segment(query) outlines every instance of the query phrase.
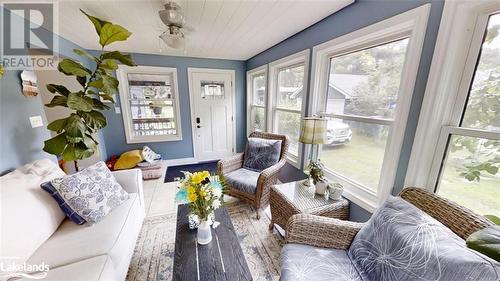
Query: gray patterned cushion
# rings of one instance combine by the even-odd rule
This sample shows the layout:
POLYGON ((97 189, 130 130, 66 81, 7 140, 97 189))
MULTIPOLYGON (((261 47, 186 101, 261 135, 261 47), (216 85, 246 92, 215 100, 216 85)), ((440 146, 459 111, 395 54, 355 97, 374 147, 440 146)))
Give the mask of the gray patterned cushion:
POLYGON ((103 219, 106 215, 129 198, 128 193, 118 184, 113 175, 107 167, 104 162, 101 161, 77 173, 63 177, 55 179, 51 181, 52 185, 71 208, 75 212, 89 223, 92 224, 96 223, 103 219))
POLYGON ((261 171, 275 164, 279 161, 281 150, 281 140, 273 140, 258 138, 248 138, 248 140, 244 156, 244 160, 243 167, 255 171, 261 171))
POLYGON ((499 280, 498 266, 495 270, 494 261, 467 248, 464 241, 450 230, 439 222, 411 204, 398 197, 390 197, 373 215, 369 221, 356 236, 349 250, 349 256, 355 263, 356 268, 369 280, 384 280, 388 281, 397 280, 499 280))
POLYGON ((295 244, 286 244, 283 248, 281 254, 281 280, 286 281, 290 280, 297 281, 307 280, 352 281, 360 281, 364 280, 359 275, 356 269, 351 262, 346 251, 333 249, 319 248, 305 245, 295 244))
POLYGON ((255 194, 256 190, 257 183, 260 173, 243 168, 236 170, 231 172, 225 175, 225 180, 227 184, 233 188, 237 189, 246 193, 255 194))

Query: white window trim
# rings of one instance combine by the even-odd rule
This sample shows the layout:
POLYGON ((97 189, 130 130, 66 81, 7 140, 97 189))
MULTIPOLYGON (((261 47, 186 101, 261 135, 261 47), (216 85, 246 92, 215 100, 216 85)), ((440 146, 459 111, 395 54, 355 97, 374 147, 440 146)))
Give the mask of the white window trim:
POLYGON ((434 192, 439 176, 440 168, 446 149, 446 141, 451 134, 457 134, 479 137, 498 138, 486 131, 478 130, 472 135, 471 130, 458 127, 465 105, 479 50, 481 45, 489 14, 500 9, 500 3, 496 1, 445 1, 441 22, 421 111, 405 180, 405 186, 418 186, 434 192))
POLYGON ((176 68, 163 67, 143 66, 132 67, 123 65, 119 65, 117 71, 117 77, 119 84, 120 103, 122 111, 122 115, 127 143, 142 143, 155 142, 178 141, 182 140, 182 131, 180 113, 180 107, 179 103, 180 95, 178 89, 177 72, 176 68), (127 102, 129 93, 128 79, 127 74, 129 73, 138 73, 160 75, 171 75, 173 80, 172 83, 172 88, 175 94, 174 108, 176 121, 177 133, 176 135, 156 136, 133 136, 132 122, 130 104, 127 102))
MULTIPOLYGON (((275 116, 276 110, 283 111, 292 112, 301 114, 301 120, 305 115, 306 105, 308 98, 308 81, 309 69, 310 51, 308 49, 302 51, 274 61, 269 64, 268 77, 268 88, 267 117, 267 127, 268 131, 277 132, 275 124, 276 119, 275 116), (299 110, 280 108, 276 106, 276 99, 278 83, 278 76, 279 70, 285 67, 291 66, 304 63, 304 69, 303 88, 304 94, 302 102, 302 108, 299 110)), ((287 159, 290 164, 300 169, 302 163, 303 145, 299 143, 298 157, 287 153, 287 159)))
MULTIPOLYGON (((327 176, 334 180, 341 182, 345 188, 344 196, 372 213, 387 197, 391 193, 395 178, 409 110, 421 56, 422 48, 426 32, 427 22, 431 4, 426 4, 377 23, 313 47, 313 67, 311 79, 311 87, 312 99, 309 105, 309 112, 319 114, 324 111, 328 82, 330 58, 375 46, 395 40, 410 37, 407 47, 407 51, 400 84, 396 111, 393 124, 389 132, 379 184, 376 193, 360 184, 336 173, 328 172, 327 176)), ((363 119, 358 117, 354 119, 363 119)))
POLYGON ((252 124, 251 120, 251 116, 252 108, 255 107, 263 108, 265 112, 265 118, 264 127, 265 125, 264 131, 267 131, 267 122, 268 118, 267 114, 268 92, 268 84, 267 86, 268 78, 268 65, 266 64, 259 67, 247 71, 247 78, 246 76, 247 82, 247 133, 248 135, 254 131, 251 128, 252 124), (253 77, 257 76, 264 74, 265 82, 266 87, 264 92, 265 100, 263 106, 253 104, 253 77))

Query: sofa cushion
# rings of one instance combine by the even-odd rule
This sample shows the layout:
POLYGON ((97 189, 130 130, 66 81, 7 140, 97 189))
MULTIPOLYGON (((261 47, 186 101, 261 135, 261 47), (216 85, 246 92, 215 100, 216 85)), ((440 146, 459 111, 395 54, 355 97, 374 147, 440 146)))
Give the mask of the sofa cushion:
POLYGON ((349 250, 349 256, 354 262, 358 270, 368 277, 368 280, 497 280, 500 275, 494 261, 467 248, 464 241, 458 236, 442 224, 413 205, 398 197, 390 197, 373 215, 358 233, 353 241, 349 250))
MULTIPOLYGON (((64 200, 63 204, 69 205, 71 212, 75 212, 86 221, 92 224, 100 221, 110 212, 125 201, 128 197, 128 193, 122 188, 104 162, 99 162, 77 173, 60 178, 53 179, 50 183, 58 193, 64 200)), ((47 189, 47 191, 52 193, 52 189, 47 189)), ((81 220, 74 220, 77 224, 81 220)), ((47 188, 46 183, 42 187, 47 188)))
POLYGON ((277 140, 257 138, 248 138, 248 140, 244 156, 244 160, 243 167, 247 169, 259 172, 275 164, 279 161, 281 150, 281 140, 277 140))
MULTIPOLYGON (((46 281, 64 281, 68 280, 77 281, 107 281, 118 280, 115 275, 115 271, 112 264, 110 257, 106 255, 103 255, 87 259, 66 265, 54 268, 50 268, 47 275, 43 280, 46 281)), ((31 279, 21 279, 24 281, 33 280, 31 279)))
POLYGON ((298 244, 286 244, 281 251, 281 276, 280 280, 286 281, 287 280, 329 280, 333 281, 338 280, 363 280, 359 275, 356 269, 351 262, 346 251, 334 249, 320 248, 298 244))
POLYGON ((72 221, 79 225, 83 224, 87 221, 83 218, 74 211, 69 204, 67 204, 65 200, 62 196, 52 184, 50 180, 41 184, 41 188, 50 194, 52 197, 57 203, 64 214, 72 221))
POLYGON ((229 173, 224 176, 224 179, 228 185, 232 188, 234 188, 247 193, 255 194, 256 190, 257 183, 260 173, 243 168, 236 170, 229 173))
POLYGON ((0 177, 0 213, 5 214, 0 221, 0 255, 4 257, 13 257, 21 263, 25 261, 35 252, 38 247, 48 239, 59 226, 64 219, 64 215, 60 210, 56 202, 52 199, 50 195, 40 189, 40 183, 65 175, 63 171, 53 162, 47 159, 38 160, 19 168, 8 174, 0 177))
POLYGON ((128 151, 120 155, 119 159, 118 159, 113 168, 115 170, 130 169, 135 167, 139 162, 143 161, 143 156, 142 158, 141 150, 131 150, 133 151, 128 151))
POLYGON ((57 230, 45 243, 40 246, 29 260, 29 263, 36 264, 43 262, 52 267, 64 265, 88 258, 106 254, 110 256, 114 264, 119 264, 122 258, 127 257, 126 252, 131 250, 135 244, 135 240, 140 230, 141 224, 144 214, 142 207, 139 202, 138 196, 135 194, 130 194, 130 198, 111 212, 99 224, 79 226, 69 220, 65 220, 57 230))

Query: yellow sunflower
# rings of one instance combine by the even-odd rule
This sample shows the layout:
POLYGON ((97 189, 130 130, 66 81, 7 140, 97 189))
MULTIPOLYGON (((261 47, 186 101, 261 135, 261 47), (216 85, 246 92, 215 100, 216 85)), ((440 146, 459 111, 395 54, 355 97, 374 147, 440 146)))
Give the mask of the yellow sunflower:
POLYGON ((204 171, 200 172, 195 172, 192 176, 191 181, 195 184, 199 184, 205 180, 205 178, 209 177, 211 175, 207 172, 209 171, 204 171))

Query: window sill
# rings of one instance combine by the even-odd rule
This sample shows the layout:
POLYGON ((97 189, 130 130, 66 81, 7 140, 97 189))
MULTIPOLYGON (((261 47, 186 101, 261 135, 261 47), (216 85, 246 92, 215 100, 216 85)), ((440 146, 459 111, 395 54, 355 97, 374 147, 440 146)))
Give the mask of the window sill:
POLYGON ((132 139, 128 139, 127 137, 127 144, 137 143, 141 143, 160 142, 181 141, 182 141, 182 136, 174 136, 170 137, 160 136, 147 136, 149 137, 145 137, 139 138, 135 137, 132 139))

